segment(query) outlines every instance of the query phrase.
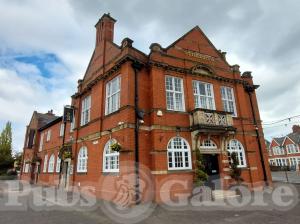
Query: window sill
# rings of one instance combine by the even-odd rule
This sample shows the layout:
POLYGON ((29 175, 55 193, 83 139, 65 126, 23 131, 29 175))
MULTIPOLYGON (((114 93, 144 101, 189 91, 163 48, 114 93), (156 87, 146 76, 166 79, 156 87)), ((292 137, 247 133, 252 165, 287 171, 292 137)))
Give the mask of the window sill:
POLYGON ((107 176, 119 176, 119 171, 104 171, 103 170, 102 175, 107 176))
POLYGON ((181 111, 177 110, 173 110, 168 109, 164 110, 169 113, 180 113, 185 114, 189 113, 187 112, 184 110, 185 111, 179 110, 181 111))
POLYGON ((185 168, 187 169, 168 169, 167 172, 168 174, 183 173, 189 173, 194 171, 190 168, 185 168))
POLYGON ((120 107, 119 109, 110 113, 104 115, 104 117, 109 117, 114 115, 120 112, 120 107))
POLYGON ((77 171, 76 174, 79 175, 87 175, 87 171, 77 171))
POLYGON ((90 124, 90 120, 88 123, 80 125, 80 129, 85 127, 89 125, 90 124))

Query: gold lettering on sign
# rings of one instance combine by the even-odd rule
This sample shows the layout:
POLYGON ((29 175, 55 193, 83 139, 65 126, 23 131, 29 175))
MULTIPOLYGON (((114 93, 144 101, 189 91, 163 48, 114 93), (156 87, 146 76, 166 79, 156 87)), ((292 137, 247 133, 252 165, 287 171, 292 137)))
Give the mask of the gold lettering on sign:
POLYGON ((211 56, 199 53, 200 52, 197 52, 189 50, 183 49, 184 53, 190 56, 205 60, 214 61, 215 61, 215 58, 211 56))

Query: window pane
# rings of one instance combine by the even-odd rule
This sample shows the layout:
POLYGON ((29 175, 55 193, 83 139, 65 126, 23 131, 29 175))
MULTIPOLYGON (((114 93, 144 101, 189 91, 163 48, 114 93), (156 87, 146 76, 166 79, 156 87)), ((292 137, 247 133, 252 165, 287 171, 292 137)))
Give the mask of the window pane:
POLYGON ((118 110, 120 106, 120 80, 121 80, 120 76, 118 76, 106 84, 107 91, 106 94, 106 114, 109 114, 118 110))

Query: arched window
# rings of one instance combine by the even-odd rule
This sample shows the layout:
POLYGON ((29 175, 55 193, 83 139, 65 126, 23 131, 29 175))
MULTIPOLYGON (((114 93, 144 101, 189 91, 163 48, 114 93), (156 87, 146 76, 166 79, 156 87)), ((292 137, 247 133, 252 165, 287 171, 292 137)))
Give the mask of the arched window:
POLYGON ((168 155, 168 169, 171 170, 176 170, 191 169, 191 157, 190 148, 188 142, 184 139, 180 137, 173 137, 169 142, 167 147, 168 155))
POLYGON ((88 161, 87 147, 83 146, 84 147, 81 147, 78 154, 77 165, 77 172, 87 172, 87 159, 88 161))
POLYGON ((61 162, 61 158, 58 156, 57 155, 56 166, 56 172, 59 173, 60 171, 61 162))
POLYGON ((227 146, 228 156, 230 163, 231 161, 231 156, 230 156, 233 152, 237 153, 237 155, 239 163, 238 167, 246 167, 246 161, 244 148, 242 144, 237 140, 233 139, 232 141, 231 139, 227 146))
POLYGON ((103 153, 103 172, 119 172, 119 152, 118 152, 111 150, 111 145, 117 142, 115 139, 110 139, 105 145, 103 153))
POLYGON ((213 141, 209 139, 205 139, 205 141, 204 139, 201 145, 201 148, 210 149, 217 149, 217 146, 214 141, 213 141))
POLYGON ((52 154, 49 159, 48 170, 49 174, 50 173, 54 172, 54 166, 55 158, 54 154, 52 154))

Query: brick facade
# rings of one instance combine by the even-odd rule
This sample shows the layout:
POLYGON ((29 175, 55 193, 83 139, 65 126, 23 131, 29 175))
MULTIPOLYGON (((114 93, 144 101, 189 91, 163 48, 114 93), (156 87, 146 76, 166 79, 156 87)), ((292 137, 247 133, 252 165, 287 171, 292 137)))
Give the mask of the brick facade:
POLYGON ((300 126, 298 125, 294 125, 292 129, 292 133, 289 134, 283 137, 276 138, 272 139, 271 143, 268 149, 269 160, 269 164, 276 169, 282 169, 287 168, 291 170, 299 170, 300 164, 300 126))
MULTIPOLYGON (((210 165, 214 155, 216 159, 216 169, 222 181, 221 188, 226 188, 234 182, 229 175, 229 164, 227 147, 231 140, 235 139, 242 145, 245 163, 242 168, 242 177, 251 188, 264 181, 271 182, 270 173, 268 165, 263 168, 262 161, 268 164, 263 135, 255 91, 258 86, 253 85, 251 73, 247 72, 241 74, 238 65, 230 66, 225 59, 225 53, 217 50, 198 26, 191 30, 168 47, 163 49, 158 43, 151 44, 149 56, 134 48, 131 39, 125 37, 120 46, 113 43, 114 24, 116 21, 108 14, 104 14, 96 25, 96 46, 83 79, 78 81, 78 91, 73 95, 71 104, 75 109, 75 126, 74 131, 70 133, 70 122, 66 125, 65 143, 72 146, 72 157, 67 160, 69 186, 95 186, 97 197, 110 200, 116 193, 117 183, 122 174, 134 167, 137 149, 141 175, 143 167, 151 173, 151 182, 154 186, 155 200, 159 202, 162 190, 161 186, 168 180, 186 180, 186 186, 173 185, 172 192, 190 192, 193 185, 194 172, 195 150, 201 149, 210 165), (190 156, 190 168, 184 169, 169 169, 168 164, 168 147, 171 139, 176 137, 186 142, 190 156), (195 109, 195 100, 193 87, 194 80, 211 84, 215 106, 213 110, 195 109), (120 144, 122 148, 119 154, 119 173, 103 172, 103 164, 104 148, 109 139, 114 139, 120 144), (179 78, 183 105, 180 111, 167 108, 166 76, 179 78), (116 77, 120 78, 120 92, 118 109, 110 114, 106 113, 108 88, 108 83, 116 77), (237 117, 225 111, 221 91, 224 86, 232 88, 233 100, 237 117), (77 173, 79 149, 87 148, 87 171, 77 173), (88 120, 87 124, 82 125, 82 112, 86 107, 82 102, 89 95, 91 100, 88 120), (209 149, 201 146, 202 141, 209 139, 214 141, 216 147, 209 149), (143 118, 138 118, 136 112, 143 112, 143 118)), ((59 135, 61 120, 57 120, 39 129, 39 135, 51 129, 52 135, 50 142, 44 142, 42 152, 35 151, 41 160, 37 183, 58 185, 59 173, 42 172, 45 155, 49 158, 53 153, 56 159, 62 144, 62 139, 59 135)), ((179 101, 175 97, 173 103, 179 101)), ((65 175, 63 169, 61 176, 65 175)))

